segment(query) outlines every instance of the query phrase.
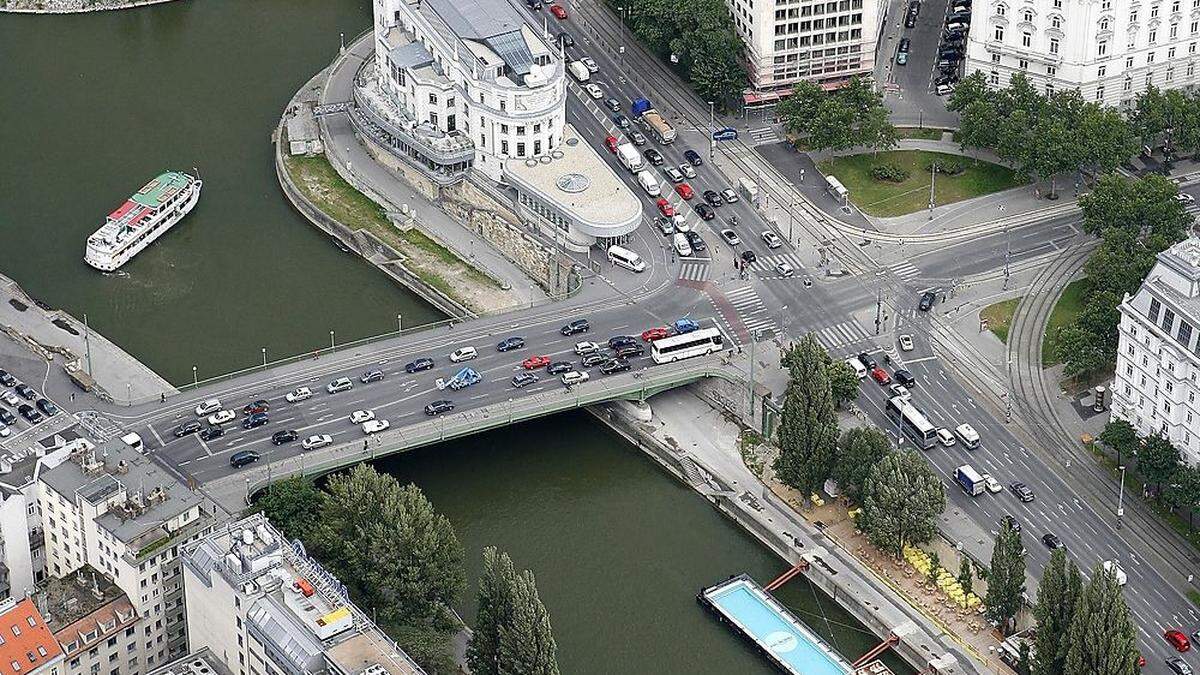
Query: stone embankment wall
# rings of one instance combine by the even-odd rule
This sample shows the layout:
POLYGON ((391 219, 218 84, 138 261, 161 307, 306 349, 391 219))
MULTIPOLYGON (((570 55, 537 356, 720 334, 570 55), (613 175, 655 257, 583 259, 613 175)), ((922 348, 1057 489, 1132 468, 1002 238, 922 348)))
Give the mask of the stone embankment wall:
POLYGON ((127 9, 176 1, 174 0, 0 0, 0 12, 44 14, 56 14, 79 13, 127 9))

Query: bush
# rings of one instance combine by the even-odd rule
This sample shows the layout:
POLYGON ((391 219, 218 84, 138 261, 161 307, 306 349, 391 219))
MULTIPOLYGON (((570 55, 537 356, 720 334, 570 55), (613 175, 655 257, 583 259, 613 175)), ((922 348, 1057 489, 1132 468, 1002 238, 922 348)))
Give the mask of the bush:
POLYGON ((901 183, 909 178, 909 171, 899 166, 886 164, 879 164, 871 167, 870 173, 874 178, 878 180, 896 183, 901 183))
POLYGON ((927 163, 923 169, 927 172, 934 170, 940 174, 953 176, 963 173, 967 168, 967 164, 964 160, 958 159, 939 159, 927 163))

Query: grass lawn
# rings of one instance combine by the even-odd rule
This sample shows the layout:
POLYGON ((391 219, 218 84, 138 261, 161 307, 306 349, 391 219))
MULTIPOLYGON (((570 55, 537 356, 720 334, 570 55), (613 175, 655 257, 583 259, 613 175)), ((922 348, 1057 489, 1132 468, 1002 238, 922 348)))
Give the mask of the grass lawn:
POLYGON ((1072 322, 1082 312, 1084 297, 1088 286, 1086 278, 1069 283, 1053 309, 1048 322, 1042 349, 1042 358, 1044 367, 1050 367, 1061 363, 1055 354, 1057 329, 1072 322))
POLYGON ((919 211, 928 207, 931 176, 927 166, 934 158, 949 161, 966 161, 967 168, 961 175, 953 176, 938 174, 935 187, 936 204, 943 205, 1011 188, 1025 183, 1011 170, 1001 166, 954 155, 915 150, 900 150, 879 153, 877 157, 870 153, 828 159, 818 164, 823 173, 835 175, 849 191, 851 200, 866 214, 882 217, 894 217, 919 211), (872 166, 886 164, 902 167, 909 172, 908 179, 898 183, 877 180, 870 173, 872 166))
POLYGON ((898 138, 920 139, 931 140, 940 140, 944 130, 935 128, 908 128, 896 128, 898 138))
POLYGON ((1006 345, 1011 322, 1021 298, 1014 298, 987 306, 981 312, 980 317, 988 321, 988 328, 1006 345))

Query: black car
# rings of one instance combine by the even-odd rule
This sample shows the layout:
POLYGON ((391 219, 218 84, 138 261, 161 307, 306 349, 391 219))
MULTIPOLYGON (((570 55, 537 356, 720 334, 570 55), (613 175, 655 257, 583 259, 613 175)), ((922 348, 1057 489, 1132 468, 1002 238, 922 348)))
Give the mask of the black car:
POLYGON ((689 230, 688 232, 684 233, 693 251, 699 252, 703 252, 707 250, 707 246, 701 235, 694 231, 689 230))
POLYGON ((431 369, 435 364, 432 358, 419 358, 405 365, 405 371, 410 374, 431 369))
POLYGON ((1022 482, 1014 482, 1009 487, 1010 491, 1022 502, 1030 502, 1034 501, 1034 495, 1031 489, 1022 482))
POLYGON ((17 421, 15 415, 6 409, 0 408, 0 422, 10 426, 15 425, 17 421))
POLYGON ((180 438, 200 431, 202 427, 201 422, 194 420, 179 425, 175 429, 173 433, 176 438, 180 438))
POLYGON ((857 355, 857 359, 869 370, 874 369, 878 365, 876 360, 868 353, 862 352, 857 355))
POLYGON ((664 164, 664 157, 660 152, 652 148, 650 148, 645 150, 643 154, 646 160, 655 166, 660 166, 664 164))
POLYGON ((920 0, 910 0, 908 4, 907 12, 913 15, 918 15, 920 10, 920 0))
POLYGON ((621 104, 619 100, 615 98, 610 97, 604 100, 604 104, 607 108, 614 112, 619 112, 621 109, 621 104))
POLYGON ((252 450, 243 450, 231 455, 229 461, 232 468, 239 468, 260 460, 260 455, 256 452, 252 450))
POLYGON ((608 341, 608 345, 610 349, 617 349, 622 346, 628 344, 636 344, 638 340, 634 337, 629 335, 618 335, 611 337, 608 341))
POLYGON ((910 38, 902 38, 899 42, 897 50, 898 53, 905 53, 909 52, 911 44, 910 38))
POLYGON ((38 409, 48 417, 52 417, 58 414, 60 410, 54 403, 44 398, 39 398, 36 404, 38 409))
POLYGON ((741 255, 741 260, 746 263, 752 263, 756 262, 757 258, 756 254, 750 250, 744 250, 741 255))
POLYGON ((1043 543, 1050 549, 1053 550, 1063 547, 1063 544, 1057 536, 1051 533, 1047 533, 1042 538, 1043 543))
POLYGON ((551 375, 558 375, 569 371, 574 370, 574 365, 570 362, 562 361, 550 363, 547 367, 547 373, 551 375))
POLYGON ((959 81, 958 73, 950 73, 952 74, 942 75, 935 80, 935 86, 951 85, 959 81))
POLYGON ((0 385, 7 387, 12 387, 16 385, 17 379, 7 371, 0 369, 0 385))
POLYGON ((918 309, 921 311, 929 311, 932 307, 936 299, 936 294, 931 291, 925 291, 920 297, 918 304, 918 309))
POLYGON ((716 215, 715 210, 710 206, 706 204, 696 204, 695 209, 696 213, 704 220, 706 221, 714 219, 716 215))
POLYGON ((14 392, 24 398, 31 401, 35 400, 38 396, 36 391, 24 383, 19 383, 14 388, 14 392))
POLYGON ((584 356, 581 362, 584 368, 590 368, 604 363, 609 360, 607 356, 598 352, 596 353, 592 353, 584 356))
POLYGON ((448 400, 437 400, 426 405, 424 411, 427 416, 435 416, 445 412, 452 411, 455 407, 454 403, 448 400))
POLYGON ((947 23, 955 22, 970 23, 970 17, 971 13, 970 10, 962 10, 960 11, 953 11, 947 15, 947 23))
POLYGON ((508 337, 497 344, 497 350, 500 352, 504 352, 525 347, 525 340, 521 337, 508 337))
POLYGON ((208 426, 199 433, 200 438, 205 441, 210 441, 220 437, 224 436, 225 432, 224 428, 220 426, 208 426))
POLYGON ((282 430, 272 434, 271 440, 274 445, 280 445, 298 440, 298 432, 294 430, 282 430))
POLYGON ((714 207, 718 207, 722 205, 724 201, 720 194, 713 190, 705 190, 703 193, 703 197, 708 204, 714 207))
POLYGON ((526 4, 528 8, 535 11, 541 9, 542 5, 541 0, 525 0, 526 4))
POLYGON ((942 31, 942 40, 957 39, 965 39, 965 37, 967 32, 965 28, 949 28, 942 31))
POLYGON ((33 407, 27 404, 23 404, 18 407, 18 413, 33 425, 43 421, 43 414, 33 407))
POLYGON ((558 41, 564 48, 568 47, 572 47, 576 44, 573 38, 569 33, 564 31, 558 34, 558 41))
POLYGON ((645 349, 643 345, 636 343, 622 345, 615 349, 616 356, 620 358, 627 358, 635 356, 639 357, 645 355, 645 349))
POLYGON ((906 28, 915 28, 917 19, 917 14, 910 12, 906 14, 905 25, 906 28))
POLYGON ((893 374, 893 379, 900 384, 911 390, 916 384, 915 378, 910 372, 905 369, 898 369, 893 374))
POLYGON ((360 376, 360 381, 365 384, 383 380, 385 377, 383 370, 373 369, 375 370, 370 370, 364 373, 360 376))
POLYGON ((264 412, 255 413, 243 419, 242 426, 245 429, 252 429, 267 424, 269 420, 268 414, 264 412))
POLYGON ((618 372, 630 370, 630 364, 623 358, 609 360, 600 367, 601 372, 605 374, 612 374, 618 372))
POLYGON ((612 115, 612 120, 617 127, 623 130, 627 130, 631 127, 631 123, 628 117, 620 113, 612 115))
POLYGON ((684 158, 693 166, 702 166, 703 161, 700 155, 696 151, 689 149, 684 152, 684 158))
POLYGON ((964 48, 961 46, 944 46, 939 49, 938 55, 939 59, 944 59, 952 61, 961 60, 964 48))
POLYGON ((538 378, 535 374, 526 372, 516 374, 511 380, 512 385, 517 388, 521 388, 537 382, 538 378))
POLYGON ((578 334, 585 333, 591 328, 587 319, 579 319, 569 323, 560 329, 560 333, 565 336, 577 335, 578 334))
POLYGON ((1012 516, 1006 514, 1000 518, 1000 524, 1001 530, 1006 525, 1015 532, 1020 533, 1021 531, 1021 526, 1019 522, 1015 520, 1012 516))
POLYGON ((1173 657, 1166 660, 1166 664, 1171 671, 1177 675, 1193 675, 1193 671, 1188 663, 1177 657, 1173 657))

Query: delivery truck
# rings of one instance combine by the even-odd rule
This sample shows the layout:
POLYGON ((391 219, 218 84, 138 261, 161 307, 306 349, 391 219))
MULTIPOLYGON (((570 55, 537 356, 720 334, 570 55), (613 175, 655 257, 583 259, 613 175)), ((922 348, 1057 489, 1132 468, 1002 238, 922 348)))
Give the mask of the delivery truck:
POLYGON ((980 495, 985 491, 986 487, 984 479, 974 468, 969 465, 963 465, 955 468, 955 478, 965 493, 973 497, 980 495))

